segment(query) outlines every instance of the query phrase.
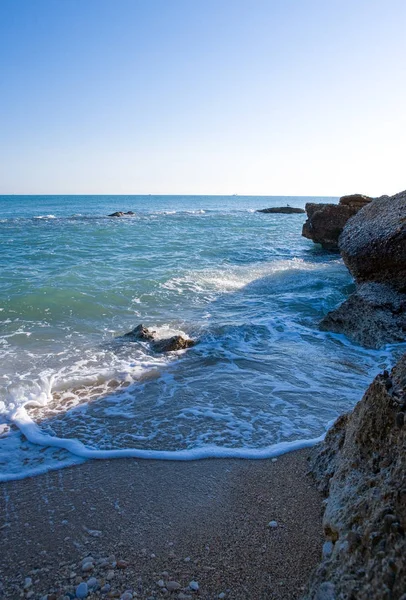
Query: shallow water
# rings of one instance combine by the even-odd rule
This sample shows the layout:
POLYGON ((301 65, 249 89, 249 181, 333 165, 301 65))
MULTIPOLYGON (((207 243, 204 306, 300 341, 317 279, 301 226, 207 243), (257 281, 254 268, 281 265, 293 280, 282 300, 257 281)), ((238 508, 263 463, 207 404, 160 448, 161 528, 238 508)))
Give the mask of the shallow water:
MULTIPOLYGON (((307 198, 245 197, 107 196, 27 197, 0 197, 0 230, 2 251, 0 257, 0 480, 18 478, 96 457, 123 455, 186 459, 213 456, 265 457, 308 444, 323 435, 329 423, 358 400, 374 374, 391 364, 397 351, 390 347, 375 352, 351 344, 345 337, 319 331, 317 325, 323 314, 343 300, 352 288, 351 277, 337 255, 326 254, 300 235, 305 215, 259 214, 254 209, 280 205, 304 206, 307 198), (147 342, 131 342, 120 337, 141 322, 157 330, 162 338, 181 331, 200 342, 187 351, 165 355, 155 354, 147 342), (135 210, 136 216, 117 219, 105 217, 116 210, 135 210)), ((336 201, 319 198, 311 201, 336 201)))

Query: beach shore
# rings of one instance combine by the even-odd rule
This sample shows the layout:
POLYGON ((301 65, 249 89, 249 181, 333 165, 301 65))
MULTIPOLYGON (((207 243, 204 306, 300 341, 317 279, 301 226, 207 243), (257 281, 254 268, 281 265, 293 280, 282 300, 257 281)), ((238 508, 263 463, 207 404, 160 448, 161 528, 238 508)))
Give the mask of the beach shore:
POLYGON ((167 462, 126 459, 94 461, 35 477, 1 484, 1 522, 0 597, 56 600, 72 597, 82 578, 85 583, 93 576, 97 581, 98 591, 89 591, 87 598, 120 597, 129 589, 135 598, 205 598, 292 600, 300 598, 311 571, 320 559, 322 542, 322 499, 308 474, 307 449, 280 456, 277 460, 207 460, 188 462, 167 462), (188 588, 190 581, 198 582, 198 592, 188 588), (277 527, 269 527, 270 521, 276 521, 277 527), (89 554, 93 560, 83 561, 89 554))

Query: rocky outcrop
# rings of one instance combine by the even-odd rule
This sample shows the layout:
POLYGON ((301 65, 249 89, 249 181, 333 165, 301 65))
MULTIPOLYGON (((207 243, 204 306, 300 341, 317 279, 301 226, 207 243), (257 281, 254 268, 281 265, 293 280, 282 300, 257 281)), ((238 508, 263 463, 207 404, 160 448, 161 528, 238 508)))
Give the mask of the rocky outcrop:
POLYGON ((166 352, 177 351, 189 348, 195 345, 195 341, 190 339, 185 338, 181 335, 177 335, 167 339, 154 341, 153 348, 155 352, 166 352))
POLYGON ((346 226, 339 240, 339 248, 345 263, 353 275, 357 282, 373 281, 388 284, 395 289, 406 292, 406 191, 391 197, 385 196, 377 199, 355 216, 346 226))
POLYGON ((314 449, 311 461, 311 470, 320 488, 327 496, 323 525, 326 539, 323 549, 323 560, 313 575, 304 600, 405 600, 406 580, 406 355, 404 355, 389 375, 386 371, 375 378, 362 399, 351 413, 339 418, 327 435, 324 443, 314 449))
POLYGON ((300 214, 305 213, 305 209, 287 206, 285 207, 273 207, 264 209, 260 209, 255 212, 257 212, 261 213, 282 214, 300 214))
POLYGON ((338 251, 338 240, 348 220, 359 212, 359 210, 372 201, 372 198, 358 194, 350 196, 344 196, 340 199, 339 204, 325 204, 307 203, 305 207, 308 217, 303 226, 302 235, 316 243, 320 243, 324 249, 332 251, 338 251))
POLYGON ((117 217, 130 216, 134 216, 135 214, 134 212, 130 211, 125 212, 119 211, 117 211, 107 216, 112 217, 117 217))
POLYGON ((388 343, 406 341, 406 294, 399 293, 387 285, 378 283, 365 283, 358 286, 356 291, 342 304, 323 318, 320 324, 322 330, 344 333, 355 342, 370 348, 378 348, 388 343))
POLYGON ((163 339, 157 339, 156 331, 146 328, 144 325, 140 324, 131 331, 122 336, 131 340, 143 340, 152 342, 151 346, 153 351, 161 353, 168 352, 177 351, 189 348, 197 344, 194 340, 178 335, 163 339))
POLYGON ((387 343, 406 341, 406 191, 391 197, 384 196, 373 201, 347 222, 339 239, 339 247, 345 263, 356 280, 357 290, 343 304, 326 315, 320 325, 322 329, 345 334, 356 342, 371 348, 378 348, 387 343))

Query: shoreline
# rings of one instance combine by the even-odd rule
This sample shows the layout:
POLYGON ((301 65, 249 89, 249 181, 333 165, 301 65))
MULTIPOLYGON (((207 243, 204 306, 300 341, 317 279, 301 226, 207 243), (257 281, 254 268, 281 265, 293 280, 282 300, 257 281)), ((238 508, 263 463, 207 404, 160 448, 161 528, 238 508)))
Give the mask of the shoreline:
POLYGON ((2 483, 0 490, 2 496, 1 521, 2 555, 0 577, 5 598, 45 598, 58 600, 68 593, 73 594, 81 576, 85 582, 92 576, 102 585, 112 585, 108 593, 92 592, 86 598, 119 597, 130 588, 134 598, 195 597, 210 599, 221 597, 232 599, 298 599, 302 595, 310 574, 319 561, 323 542, 322 525, 322 498, 311 478, 307 475, 309 450, 302 449, 285 454, 275 460, 213 459, 186 462, 122 459, 92 461, 30 478, 2 483), (112 580, 106 581, 106 568, 97 566, 97 561, 112 556, 127 563, 126 569, 113 568, 112 580), (90 554, 95 558, 94 570, 82 573, 80 561, 90 554), (170 579, 181 585, 176 592, 168 592, 156 582, 167 584, 170 579), (199 592, 192 591, 187 587, 191 581, 198 581, 199 592), (32 577, 32 586, 23 591, 24 579, 32 577), (277 528, 268 527, 269 521, 277 521, 277 528))

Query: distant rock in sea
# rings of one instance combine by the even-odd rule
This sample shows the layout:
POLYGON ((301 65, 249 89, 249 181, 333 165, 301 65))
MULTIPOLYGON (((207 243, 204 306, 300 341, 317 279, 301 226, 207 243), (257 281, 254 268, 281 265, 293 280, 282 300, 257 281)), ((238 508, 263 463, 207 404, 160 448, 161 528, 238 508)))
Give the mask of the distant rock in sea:
POLYGON ((110 217, 118 217, 129 216, 133 216, 136 214, 132 211, 130 211, 124 212, 118 211, 108 215, 110 217))
POLYGON ((305 209, 287 206, 283 207, 274 207, 262 209, 258 209, 256 212, 265 213, 269 213, 276 214, 274 213, 289 214, 298 214, 305 213, 305 209))
POLYGON ((406 451, 406 353, 399 361, 390 374, 386 371, 377 376, 353 411, 340 417, 328 433, 324 442, 313 450, 311 470, 317 481, 320 489, 327 496, 323 525, 326 539, 330 546, 330 550, 312 576, 304 600, 351 598, 359 600, 403 600, 406 588, 406 451))
POLYGON ((391 197, 386 196, 376 199, 351 218, 345 226, 339 240, 339 246, 344 262, 357 282, 357 289, 342 305, 327 314, 321 323, 321 329, 344 333, 357 342, 370 348, 378 348, 387 343, 406 341, 406 191, 391 197))
POLYGON ((358 194, 340 197, 339 204, 327 204, 307 203, 305 207, 308 217, 303 226, 302 235, 316 243, 320 243, 324 249, 332 251, 338 251, 338 240, 348 220, 359 212, 358 211, 371 202, 373 198, 358 194))

